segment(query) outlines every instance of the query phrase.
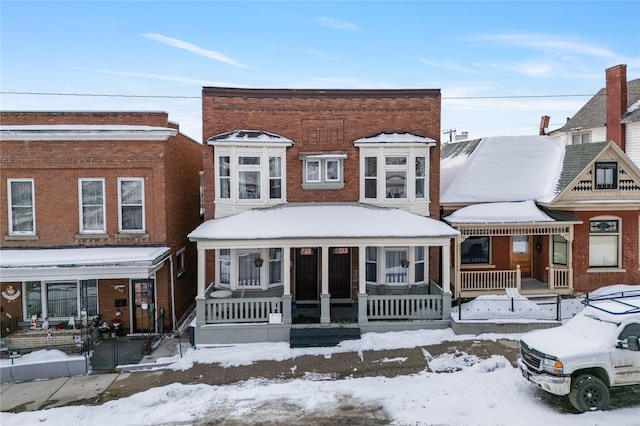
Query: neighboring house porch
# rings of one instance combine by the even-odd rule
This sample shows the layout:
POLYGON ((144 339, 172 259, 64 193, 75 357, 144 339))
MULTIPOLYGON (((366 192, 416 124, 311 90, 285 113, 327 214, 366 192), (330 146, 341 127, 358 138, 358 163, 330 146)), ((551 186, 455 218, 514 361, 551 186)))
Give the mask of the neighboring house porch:
POLYGON ((355 203, 300 203, 248 211, 233 216, 207 221, 189 235, 198 245, 199 278, 194 337, 196 344, 231 343, 265 341, 289 341, 292 328, 354 328, 364 332, 448 327, 451 303, 449 284, 450 242, 458 233, 444 223, 397 209, 384 208, 355 203), (204 278, 209 252, 215 256, 215 281, 207 284, 204 278), (438 253, 443 261, 438 265, 431 265, 430 258, 438 258, 438 253), (439 286, 432 271, 441 271, 439 286))

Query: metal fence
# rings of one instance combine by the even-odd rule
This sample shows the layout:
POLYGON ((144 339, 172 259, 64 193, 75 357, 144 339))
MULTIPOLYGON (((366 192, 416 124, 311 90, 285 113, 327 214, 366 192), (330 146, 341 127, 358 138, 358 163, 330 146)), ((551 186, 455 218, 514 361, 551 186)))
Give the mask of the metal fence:
POLYGON ((503 296, 483 296, 473 299, 458 299, 458 306, 454 308, 454 315, 460 320, 474 321, 503 320, 510 320, 514 321, 523 320, 560 321, 572 318, 584 307, 579 299, 564 299, 557 295, 542 295, 540 296, 515 297, 503 296))

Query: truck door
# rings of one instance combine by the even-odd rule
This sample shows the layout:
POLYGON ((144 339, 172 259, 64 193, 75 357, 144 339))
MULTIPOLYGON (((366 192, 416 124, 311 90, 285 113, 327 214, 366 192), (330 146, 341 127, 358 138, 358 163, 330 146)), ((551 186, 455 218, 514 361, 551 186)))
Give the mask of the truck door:
POLYGON ((626 345, 626 339, 630 336, 636 336, 640 337, 640 323, 631 323, 624 326, 618 338, 619 345, 611 352, 612 365, 615 385, 636 384, 640 384, 640 351, 630 351, 626 345))

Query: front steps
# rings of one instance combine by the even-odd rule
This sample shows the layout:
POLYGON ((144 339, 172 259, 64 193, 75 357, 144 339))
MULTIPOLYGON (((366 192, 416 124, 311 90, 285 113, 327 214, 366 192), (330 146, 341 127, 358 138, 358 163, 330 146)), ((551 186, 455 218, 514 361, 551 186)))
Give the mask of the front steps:
POLYGON ((290 348, 317 347, 330 347, 337 346, 342 340, 355 340, 360 339, 360 328, 354 327, 338 327, 326 328, 313 327, 309 328, 292 328, 290 331, 290 348))

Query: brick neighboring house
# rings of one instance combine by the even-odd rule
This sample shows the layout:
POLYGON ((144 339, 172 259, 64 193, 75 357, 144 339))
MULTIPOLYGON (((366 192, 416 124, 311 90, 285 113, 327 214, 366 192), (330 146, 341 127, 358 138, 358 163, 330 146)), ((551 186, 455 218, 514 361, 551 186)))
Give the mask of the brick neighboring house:
POLYGON ((516 288, 523 294, 566 294, 590 292, 600 287, 615 284, 640 284, 639 244, 640 226, 640 170, 614 142, 564 145, 548 136, 502 136, 446 144, 442 150, 441 202, 444 220, 461 233, 455 243, 452 258, 452 285, 455 297, 474 297, 485 294, 504 294, 506 288, 516 288))
POLYGON ((203 92, 204 181, 203 188, 205 222, 189 235, 198 244, 199 264, 195 335, 197 344, 260 341, 291 341, 297 329, 349 329, 363 331, 418 328, 448 327, 450 307, 449 274, 448 259, 451 239, 458 233, 439 221, 439 180, 440 90, 345 90, 247 89, 204 87, 203 92))
POLYGON ((606 79, 606 87, 600 90, 572 117, 561 128, 548 132, 549 136, 565 144, 578 144, 608 141, 613 141, 622 149, 635 164, 640 166, 640 79, 627 81, 626 65, 622 64, 609 68, 605 71, 606 79))
POLYGON ((20 323, 29 325, 32 315, 37 315, 39 324, 46 318, 51 322, 81 321, 85 310, 89 321, 96 315, 111 324, 120 322, 120 333, 160 333, 172 331, 191 307, 196 293, 197 258, 195 245, 189 242, 186 235, 200 223, 200 172, 202 165, 202 145, 180 133, 178 125, 169 121, 166 112, 0 112, 0 232, 2 240, 0 279, 2 287, 0 322, 4 336, 20 323))

